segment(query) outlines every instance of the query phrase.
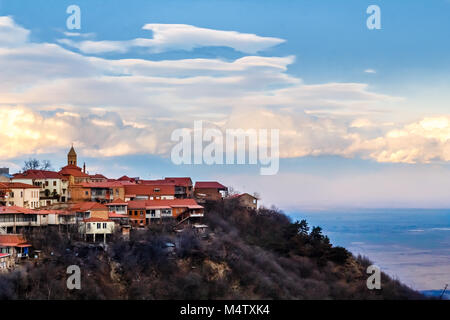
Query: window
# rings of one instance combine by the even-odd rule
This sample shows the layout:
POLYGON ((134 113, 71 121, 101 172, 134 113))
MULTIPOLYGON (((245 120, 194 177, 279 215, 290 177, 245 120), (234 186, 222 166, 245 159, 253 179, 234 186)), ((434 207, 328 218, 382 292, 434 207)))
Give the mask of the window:
POLYGON ((154 188, 154 192, 160 192, 160 188, 154 188))
POLYGON ((91 228, 91 223, 88 223, 87 226, 87 230, 90 230, 91 228))
POLYGON ((140 211, 140 215, 142 218, 143 215, 143 211, 140 211))
POLYGON ((107 227, 107 223, 103 223, 103 229, 106 229, 107 227))
POLYGON ((45 181, 45 186, 49 186, 49 182, 47 181, 45 181))
POLYGON ((161 212, 162 215, 171 215, 172 214, 170 209, 162 209, 161 212))
POLYGON ((53 186, 56 186, 57 185, 56 181, 53 181, 53 186))
POLYGON ((85 195, 88 196, 89 194, 89 192, 87 191, 85 191, 85 195))
POLYGON ((97 229, 100 229, 101 227, 101 223, 97 223, 97 229))

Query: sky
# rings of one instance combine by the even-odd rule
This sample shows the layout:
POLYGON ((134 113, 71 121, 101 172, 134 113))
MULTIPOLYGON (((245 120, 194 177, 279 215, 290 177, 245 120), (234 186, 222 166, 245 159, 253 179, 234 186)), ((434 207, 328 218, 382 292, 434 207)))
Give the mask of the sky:
POLYGON ((449 22, 450 0, 424 1, 244 1, 120 1, 0 0, 0 164, 18 172, 27 158, 50 159, 55 170, 65 165, 67 152, 72 143, 90 173, 101 173, 113 178, 126 174, 147 179, 168 176, 192 176, 194 180, 218 180, 240 192, 260 193, 262 204, 289 210, 304 208, 362 207, 441 208, 449 206, 450 116, 449 104, 450 64, 449 22), (172 133, 179 128, 191 129, 198 120, 219 130, 234 129, 279 130, 280 169, 276 175, 263 176, 256 165, 176 165, 171 161, 172 133), (366 25, 368 5, 379 5, 381 12, 381 29, 369 30, 366 25), (69 30, 66 23, 70 15, 66 11, 70 5, 77 5, 81 12, 80 29, 69 30))

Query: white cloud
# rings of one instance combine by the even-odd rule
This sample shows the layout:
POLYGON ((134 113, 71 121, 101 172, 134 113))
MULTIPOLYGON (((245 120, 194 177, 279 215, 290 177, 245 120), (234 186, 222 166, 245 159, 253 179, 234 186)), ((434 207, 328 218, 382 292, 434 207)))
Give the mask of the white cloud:
MULTIPOLYGON (((178 127, 192 127, 194 119, 218 124, 223 128, 280 128, 281 157, 298 157, 310 155, 337 155, 345 157, 360 157, 381 162, 415 162, 450 161, 449 145, 450 129, 448 116, 429 118, 407 124, 386 124, 382 117, 384 107, 402 100, 395 97, 374 92, 364 83, 348 83, 305 84, 302 80, 286 73, 287 67, 295 61, 295 57, 270 57, 248 56, 232 61, 216 59, 183 59, 171 61, 153 61, 141 59, 121 59, 117 60, 86 56, 73 52, 55 44, 29 42, 27 30, 17 25, 8 17, 0 17, 0 109, 2 113, 0 135, 7 141, 0 153, 3 158, 11 158, 25 153, 48 152, 65 147, 73 141, 78 141, 91 155, 106 156, 140 153, 151 153, 166 155, 170 148, 170 131, 178 127)), ((242 51, 256 52, 274 44, 278 40, 233 32, 212 30, 180 25, 146 25, 155 32, 153 49, 164 50, 175 47, 188 49, 207 44, 226 44, 242 51)))
POLYGON ((126 41, 83 41, 79 42, 67 39, 60 39, 59 43, 79 49, 83 53, 90 54, 111 53, 109 52, 123 53, 127 52, 133 47, 147 48, 151 53, 158 53, 173 50, 182 50, 191 51, 196 48, 204 47, 217 46, 229 47, 241 52, 252 54, 262 51, 285 42, 285 40, 271 37, 263 37, 252 34, 218 30, 196 27, 191 25, 179 24, 146 24, 142 29, 153 31, 153 39, 139 38, 126 41))
POLYGON ((366 69, 364 72, 366 73, 373 74, 377 73, 376 70, 372 69, 366 69))
POLYGON ((11 17, 5 16, 0 16, 0 47, 13 47, 21 45, 25 43, 28 39, 29 31, 17 25, 11 17))

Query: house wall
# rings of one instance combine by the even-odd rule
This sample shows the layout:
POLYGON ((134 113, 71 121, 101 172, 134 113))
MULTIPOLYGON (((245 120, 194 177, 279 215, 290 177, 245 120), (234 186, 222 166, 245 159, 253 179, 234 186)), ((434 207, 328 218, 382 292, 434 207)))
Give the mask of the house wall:
POLYGON ((257 208, 257 199, 252 196, 248 194, 244 194, 239 197, 239 199, 240 205, 247 208, 254 209, 256 210, 257 208))
POLYGON ((218 200, 222 199, 222 196, 218 189, 214 188, 197 188, 196 190, 195 188, 194 194, 195 198, 207 200, 218 200), (204 194, 205 196, 202 195, 204 194))
POLYGON ((69 187, 69 191, 70 195, 69 196, 71 200, 76 202, 83 201, 90 201, 91 199, 91 192, 90 188, 85 188, 81 186, 75 185, 73 185, 69 187))
POLYGON ((40 204, 40 201, 39 188, 11 188, 11 190, 13 194, 14 195, 10 197, 9 201, 11 202, 12 201, 15 206, 19 206, 21 207, 33 209, 35 208, 39 208, 40 204))
POLYGON ((115 224, 111 221, 103 222, 98 221, 100 222, 85 222, 83 223, 81 228, 82 228, 81 232, 83 233, 90 234, 110 234, 114 232, 114 228, 115 224), (106 228, 105 229, 104 224, 106 224, 106 228), (100 223, 100 227, 98 227, 99 225, 100 223))
POLYGON ((2 272, 6 271, 14 266, 14 260, 12 256, 10 255, 11 256, 4 257, 0 257, 0 272, 2 272))
MULTIPOLYGON (((45 197, 45 190, 48 190, 49 194, 52 195, 54 191, 61 197, 65 197, 67 202, 68 192, 68 188, 69 184, 68 180, 54 179, 35 179, 35 180, 23 178, 15 178, 11 180, 14 182, 18 182, 32 185, 36 185, 40 186, 41 196, 42 198, 45 197)), ((45 205, 45 200, 40 203, 45 205)))
POLYGON ((93 218, 108 219, 109 215, 109 213, 107 209, 105 210, 91 210, 90 213, 90 217, 93 218))

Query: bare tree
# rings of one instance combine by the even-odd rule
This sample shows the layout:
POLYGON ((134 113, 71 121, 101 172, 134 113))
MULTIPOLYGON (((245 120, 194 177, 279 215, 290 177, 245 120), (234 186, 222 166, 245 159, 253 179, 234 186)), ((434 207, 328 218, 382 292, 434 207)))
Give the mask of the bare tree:
POLYGON ((35 158, 31 158, 29 159, 24 161, 24 165, 22 169, 24 172, 28 170, 39 170, 37 169, 44 170, 52 170, 52 166, 50 160, 43 160, 42 162, 35 158))
POLYGON ((40 165, 40 161, 34 158, 30 158, 30 159, 24 161, 24 167, 21 169, 24 171, 30 170, 34 170, 39 169, 40 165))
POLYGON ((43 170, 52 170, 52 166, 50 160, 43 160, 40 167, 42 171, 43 170))

